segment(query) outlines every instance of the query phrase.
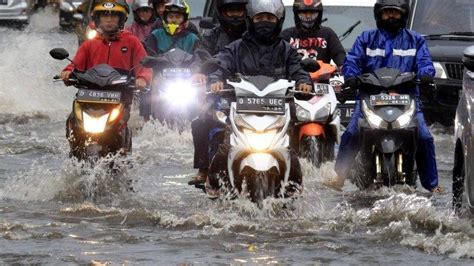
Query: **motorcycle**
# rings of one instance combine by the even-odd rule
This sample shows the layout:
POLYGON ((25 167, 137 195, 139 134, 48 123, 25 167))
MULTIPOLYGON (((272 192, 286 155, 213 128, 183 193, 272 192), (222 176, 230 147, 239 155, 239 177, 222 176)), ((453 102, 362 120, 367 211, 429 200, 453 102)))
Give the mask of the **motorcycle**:
MULTIPOLYGON (((131 152, 132 148, 132 133, 127 124, 130 114, 130 106, 135 89, 134 80, 130 74, 131 71, 122 74, 117 70, 106 64, 100 64, 84 72, 74 71, 69 82, 75 86, 78 90, 73 103, 73 110, 66 123, 66 136, 69 142, 70 148, 70 155, 81 160, 89 160, 93 162, 100 158, 110 155, 118 154, 125 155, 131 152)), ((57 60, 62 60, 67 59, 70 61, 68 52, 61 48, 57 48, 50 51, 50 55, 57 60)), ((59 80, 59 75, 53 78, 59 80)))
POLYGON ((152 117, 162 122, 166 122, 171 127, 177 126, 180 131, 184 130, 185 122, 193 118, 197 112, 199 99, 198 88, 191 80, 192 75, 191 66, 194 60, 194 56, 178 48, 176 48, 156 58, 154 64, 154 69, 157 74, 154 79, 154 88, 151 93, 151 103, 152 117))
POLYGON ((414 73, 401 73, 398 69, 382 68, 372 73, 359 76, 360 84, 359 89, 361 97, 361 107, 363 118, 359 118, 359 145, 360 149, 356 157, 355 166, 350 173, 352 181, 360 189, 366 189, 373 185, 390 187, 397 184, 415 185, 417 174, 416 175, 415 154, 417 149, 418 127, 416 116, 416 100, 415 95, 397 93, 405 88, 414 86, 416 82, 414 73))
POLYGON ((314 94, 308 95, 295 94, 296 115, 297 121, 295 125, 293 134, 296 142, 293 146, 299 151, 299 156, 306 159, 311 162, 314 166, 319 168, 323 162, 334 160, 335 156, 335 144, 340 142, 340 113, 337 107, 338 101, 333 87, 340 87, 343 83, 343 79, 340 75, 335 73, 337 69, 335 66, 318 61, 320 66, 319 70, 310 74, 314 82, 314 94), (329 80, 329 84, 317 82, 322 80, 329 80))

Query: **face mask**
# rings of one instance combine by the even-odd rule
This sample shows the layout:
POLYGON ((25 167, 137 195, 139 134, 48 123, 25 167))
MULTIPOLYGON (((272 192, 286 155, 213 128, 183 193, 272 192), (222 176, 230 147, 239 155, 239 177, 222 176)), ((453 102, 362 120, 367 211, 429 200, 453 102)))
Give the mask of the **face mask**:
POLYGON ((391 18, 387 20, 382 20, 382 28, 387 31, 391 33, 396 33, 403 27, 402 22, 402 20, 398 19, 391 18))
POLYGON ((254 23, 255 38, 261 42, 264 43, 269 43, 273 42, 274 38, 276 37, 275 34, 277 24, 272 22, 263 21, 261 22, 254 23))
POLYGON ((311 29, 316 25, 316 21, 319 15, 320 14, 316 13, 311 16, 312 17, 307 17, 302 15, 298 15, 299 18, 301 22, 302 27, 306 29, 311 29))

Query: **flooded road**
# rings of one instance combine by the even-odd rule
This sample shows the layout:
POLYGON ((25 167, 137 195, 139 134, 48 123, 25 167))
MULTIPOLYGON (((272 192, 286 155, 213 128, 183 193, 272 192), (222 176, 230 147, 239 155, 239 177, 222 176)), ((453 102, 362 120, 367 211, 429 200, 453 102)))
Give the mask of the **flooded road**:
POLYGON ((415 261, 424 264, 471 264, 474 257, 474 232, 472 218, 467 217, 457 218, 451 211, 451 175, 453 152, 452 129, 434 126, 432 130, 436 142, 438 166, 441 177, 440 183, 447 191, 436 196, 421 189, 414 191, 403 188, 366 193, 360 192, 351 184, 347 183, 342 194, 322 187, 322 181, 334 175, 332 163, 325 164, 319 171, 303 161, 305 190, 302 197, 291 203, 283 200, 266 200, 262 210, 242 198, 231 202, 209 201, 203 193, 186 183, 195 172, 192 168, 193 145, 189 129, 182 134, 158 125, 148 124, 134 135, 134 151, 129 161, 121 162, 124 170, 119 180, 133 180, 135 192, 128 191, 121 186, 111 186, 105 166, 99 165, 92 169, 68 158, 68 146, 65 136, 65 121, 70 109, 75 90, 52 82, 52 78, 65 66, 65 62, 56 61, 49 57, 49 49, 62 46, 74 54, 78 42, 73 34, 58 32, 57 14, 47 10, 34 16, 31 25, 22 31, 0 27, 0 208, 0 264, 26 263, 55 264, 87 264, 91 263, 134 264, 223 263, 280 264, 322 263, 349 264, 411 264, 415 261))

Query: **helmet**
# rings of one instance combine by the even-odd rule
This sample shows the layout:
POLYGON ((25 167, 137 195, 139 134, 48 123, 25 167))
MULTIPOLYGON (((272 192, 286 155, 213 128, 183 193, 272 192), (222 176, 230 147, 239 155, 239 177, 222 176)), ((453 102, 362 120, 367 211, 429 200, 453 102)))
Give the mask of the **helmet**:
POLYGON ((107 13, 118 13, 120 18, 118 28, 112 32, 100 32, 103 34, 110 35, 115 34, 121 30, 122 30, 130 12, 128 4, 123 0, 107 0, 103 1, 98 1, 92 10, 91 15, 96 26, 101 31, 100 24, 100 14, 107 13))
POLYGON ((245 23, 246 14, 241 17, 230 17, 226 16, 223 12, 226 7, 233 6, 242 6, 242 8, 246 10, 246 6, 249 0, 217 0, 216 6, 218 11, 217 14, 220 25, 224 30, 224 31, 233 35, 241 35, 246 29, 246 21, 245 23))
POLYGON ((173 35, 180 32, 186 28, 187 26, 188 19, 190 14, 190 8, 188 4, 183 0, 171 0, 165 5, 165 9, 163 17, 163 24, 166 31, 171 35, 173 35), (184 15, 184 21, 179 25, 167 22, 167 17, 169 13, 179 13, 184 15))
POLYGON ((410 9, 409 0, 377 0, 374 6, 374 15, 377 25, 378 29, 384 29, 390 31, 397 31, 401 28, 405 28, 407 24, 410 9), (399 10, 402 14, 402 18, 398 21, 394 20, 390 20, 387 22, 382 21, 382 11, 386 9, 394 9, 399 10))
POLYGON ((314 28, 319 28, 321 24, 322 20, 323 12, 323 5, 321 0, 295 0, 293 6, 294 18, 296 27, 301 28, 305 30, 310 30, 314 28), (317 12, 316 17, 303 21, 298 14, 304 11, 312 11, 317 12))
POLYGON ((253 22, 253 18, 257 15, 264 13, 269 13, 277 17, 278 21, 277 20, 277 25, 273 33, 273 36, 268 36, 267 42, 270 42, 277 38, 281 32, 285 18, 285 6, 281 0, 250 0, 247 6, 247 17, 249 32, 255 36, 255 26, 253 22))
POLYGON ((132 7, 134 18, 135 21, 140 24, 146 24, 155 20, 154 15, 154 9, 152 4, 147 0, 135 0, 132 6, 132 7), (140 9, 149 9, 151 10, 153 15, 149 22, 142 21, 138 15, 138 10, 140 9))
POLYGON ((164 4, 168 2, 170 0, 150 0, 149 2, 151 3, 154 10, 155 10, 155 14, 158 18, 159 16, 159 15, 156 10, 157 10, 159 4, 164 4))

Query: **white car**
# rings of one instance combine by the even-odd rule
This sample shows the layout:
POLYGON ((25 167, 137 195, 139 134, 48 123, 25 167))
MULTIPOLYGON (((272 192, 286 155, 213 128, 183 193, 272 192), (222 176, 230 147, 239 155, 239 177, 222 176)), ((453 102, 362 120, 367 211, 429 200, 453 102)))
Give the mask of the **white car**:
POLYGON ((12 21, 19 22, 23 24, 28 24, 30 15, 35 2, 34 0, 0 0, 0 21, 12 21))

